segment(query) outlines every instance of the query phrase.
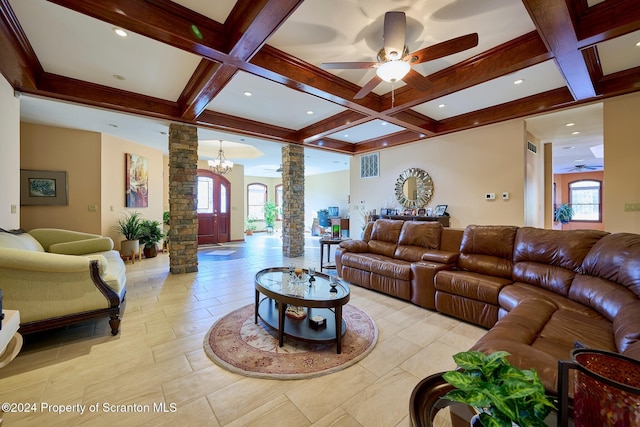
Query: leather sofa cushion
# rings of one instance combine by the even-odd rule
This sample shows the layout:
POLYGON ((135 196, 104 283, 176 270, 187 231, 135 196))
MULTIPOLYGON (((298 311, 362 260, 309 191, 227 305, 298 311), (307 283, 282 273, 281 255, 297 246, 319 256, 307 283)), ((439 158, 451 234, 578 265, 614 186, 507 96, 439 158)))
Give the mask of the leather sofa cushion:
POLYGON ((527 262, 516 262, 513 268, 513 279, 518 282, 522 282, 543 288, 554 292, 564 296, 568 294, 572 281, 575 276, 574 272, 565 268, 534 262, 525 261, 527 262))
POLYGON ((372 260, 370 269, 371 273, 405 281, 409 281, 411 274, 411 263, 406 261, 391 259, 393 260, 372 260))
POLYGON ((392 258, 394 255, 399 237, 404 221, 400 220, 378 219, 373 225, 371 236, 371 238, 368 243, 369 248, 369 252, 386 256, 392 258))
POLYGON ((500 307, 510 312, 523 301, 534 300, 545 301, 553 304, 559 309, 576 312, 588 317, 603 318, 598 312, 587 306, 551 291, 532 285, 517 282, 502 289, 498 298, 500 307))
POLYGON ((498 295, 503 287, 512 283, 511 279, 507 279, 470 272, 464 271, 441 271, 436 275, 435 286, 436 290, 495 305, 498 305, 498 295))
POLYGON ((593 308, 609 320, 613 321, 622 307, 633 301, 639 300, 637 296, 627 288, 608 280, 592 276, 577 274, 572 284, 569 293, 569 298, 586 306, 593 308))
POLYGON ((342 252, 350 252, 359 253, 368 252, 368 245, 366 241, 360 240, 347 240, 339 243, 339 247, 346 250, 342 252))
POLYGON ((585 274, 599 277, 624 286, 633 292, 636 296, 640 297, 640 235, 628 233, 616 233, 602 237, 593 247, 583 261, 581 270, 585 274))
POLYGON ((370 272, 372 268, 373 262, 386 262, 392 259, 383 255, 367 253, 362 254, 356 253, 347 252, 342 255, 341 262, 343 266, 351 267, 357 269, 368 271, 370 272))
MULTIPOLYGON (((578 271, 586 255, 599 240, 608 233, 596 230, 552 230, 529 227, 522 227, 517 230, 515 241, 513 258, 514 262, 535 262, 547 265, 561 267, 573 271, 578 271)), ((514 278, 519 281, 525 281, 518 278, 514 278)))
POLYGON ((640 344, 640 301, 633 301, 620 309, 613 322, 614 333, 616 345, 619 352, 624 353, 635 347, 636 349, 640 344))
POLYGON ((460 251, 461 253, 458 262, 458 267, 462 269, 478 273, 510 279, 512 275, 512 269, 513 245, 518 227, 514 226, 488 226, 468 225, 465 230, 462 239, 460 251))
POLYGON ((537 343, 539 348, 557 356, 569 356, 567 355, 555 353, 552 348, 557 347, 564 348, 569 350, 574 347, 576 339, 579 339, 582 344, 588 347, 601 349, 609 351, 616 351, 616 347, 614 337, 613 324, 604 318, 595 318, 573 311, 558 309, 551 318, 545 325, 540 334, 540 339, 545 341, 537 343))
POLYGON ((443 226, 438 222, 412 221, 404 221, 398 241, 398 245, 415 246, 433 249, 438 249, 440 245, 440 239, 443 226))
POLYGON ((398 245, 395 249, 394 254, 394 258, 410 262, 414 262, 421 261, 426 249, 420 246, 416 246, 398 245))

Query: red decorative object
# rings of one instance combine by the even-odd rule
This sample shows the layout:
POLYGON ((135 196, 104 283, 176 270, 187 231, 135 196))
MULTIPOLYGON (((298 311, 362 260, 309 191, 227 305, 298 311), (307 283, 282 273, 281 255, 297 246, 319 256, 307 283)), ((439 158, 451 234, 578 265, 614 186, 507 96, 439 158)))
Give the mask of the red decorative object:
POLYGON ((619 354, 593 349, 575 349, 571 354, 573 360, 569 362, 560 362, 559 394, 563 401, 561 405, 561 426, 567 414, 568 369, 576 369, 574 384, 573 407, 573 422, 576 427, 585 426, 606 426, 619 427, 640 425, 640 361, 629 358, 619 354))

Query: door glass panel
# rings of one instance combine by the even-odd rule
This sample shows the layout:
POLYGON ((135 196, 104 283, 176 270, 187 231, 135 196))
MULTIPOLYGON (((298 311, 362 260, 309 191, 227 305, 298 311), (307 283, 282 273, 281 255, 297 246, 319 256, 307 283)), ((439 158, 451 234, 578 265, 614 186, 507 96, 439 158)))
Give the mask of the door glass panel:
POLYGON ((227 188, 224 184, 220 184, 220 213, 224 214, 228 212, 227 201, 227 188))
POLYGON ((197 202, 198 200, 197 211, 199 213, 213 213, 213 179, 208 177, 202 177, 198 176, 198 187, 197 202))

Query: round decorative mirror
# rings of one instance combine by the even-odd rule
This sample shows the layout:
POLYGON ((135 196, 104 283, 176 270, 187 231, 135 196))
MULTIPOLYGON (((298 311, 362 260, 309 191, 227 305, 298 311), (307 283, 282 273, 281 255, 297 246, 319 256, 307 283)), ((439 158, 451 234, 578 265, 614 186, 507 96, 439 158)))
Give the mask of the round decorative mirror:
POLYGON ((398 201, 403 207, 410 209, 424 207, 430 201, 434 189, 433 182, 429 174, 424 170, 417 168, 409 168, 400 174, 395 186, 395 194, 398 201))

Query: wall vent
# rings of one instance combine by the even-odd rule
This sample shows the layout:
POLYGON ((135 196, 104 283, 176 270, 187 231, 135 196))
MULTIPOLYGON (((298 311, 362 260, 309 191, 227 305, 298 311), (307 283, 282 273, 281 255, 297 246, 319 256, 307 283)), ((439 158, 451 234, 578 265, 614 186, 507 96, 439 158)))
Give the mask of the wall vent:
POLYGON ((362 155, 360 158, 360 178, 366 178, 379 177, 379 153, 374 153, 372 154, 362 155))
POLYGON ((535 154, 537 154, 537 146, 533 143, 531 141, 527 141, 527 149, 531 152, 535 154))

